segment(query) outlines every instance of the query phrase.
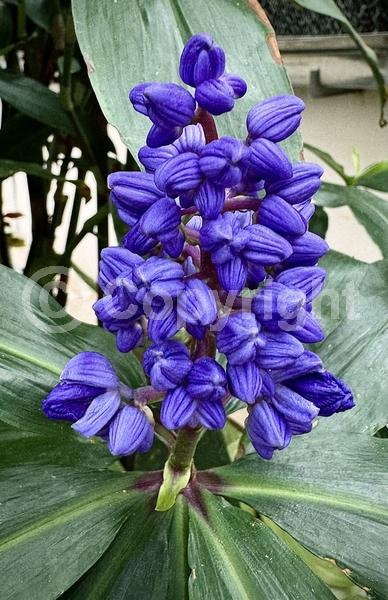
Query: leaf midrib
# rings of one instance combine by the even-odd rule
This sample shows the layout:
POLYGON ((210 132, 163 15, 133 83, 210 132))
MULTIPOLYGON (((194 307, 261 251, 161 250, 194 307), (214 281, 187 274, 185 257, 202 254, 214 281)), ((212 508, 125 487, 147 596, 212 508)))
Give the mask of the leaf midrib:
POLYGON ((10 347, 5 344, 0 342, 0 353, 4 352, 5 353, 14 357, 19 358, 29 363, 40 367, 44 369, 57 376, 61 374, 62 368, 51 364, 39 358, 33 356, 15 348, 10 347))
POLYGON ((388 522, 388 509, 380 505, 371 505, 363 501, 351 500, 341 497, 330 496, 322 491, 312 492, 304 490, 290 489, 268 486, 264 487, 262 486, 256 490, 250 486, 226 484, 221 489, 213 492, 220 495, 229 496, 241 500, 248 501, 253 499, 256 501, 261 499, 272 498, 275 500, 287 500, 319 505, 326 507, 339 509, 356 514, 363 514, 373 516, 380 523, 382 518, 388 522))
POLYGON ((129 493, 128 489, 122 489, 125 484, 119 485, 115 481, 115 486, 105 493, 94 497, 89 495, 79 502, 64 510, 64 505, 53 513, 46 514, 42 517, 11 534, 3 541, 0 544, 0 554, 7 551, 14 546, 38 535, 42 535, 43 531, 53 529, 63 523, 93 511, 107 503, 119 503, 124 501, 128 497, 129 493))

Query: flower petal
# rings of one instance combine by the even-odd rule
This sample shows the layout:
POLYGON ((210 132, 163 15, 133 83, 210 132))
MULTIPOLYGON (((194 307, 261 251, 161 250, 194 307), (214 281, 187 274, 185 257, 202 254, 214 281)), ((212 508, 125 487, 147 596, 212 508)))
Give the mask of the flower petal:
POLYGON ((227 381, 225 372, 221 365, 213 359, 209 357, 203 357, 195 360, 192 368, 189 373, 187 379, 187 391, 194 400, 209 400, 216 401, 220 400, 225 396, 227 381))
POLYGON ((218 279, 223 289, 228 292, 237 294, 241 292, 246 283, 248 270, 246 262, 238 257, 236 257, 224 263, 216 266, 218 279))
POLYGON ((162 424, 169 429, 177 429, 187 424, 190 420, 196 409, 197 405, 196 403, 187 392, 184 387, 179 387, 167 393, 162 403, 160 415, 162 424))
POLYGON ((119 408, 121 402, 119 392, 117 391, 109 391, 95 398, 90 405, 81 419, 72 424, 72 428, 85 437, 89 437, 97 434, 113 417, 119 408))
POLYGON ((104 393, 106 389, 81 384, 69 383, 60 383, 53 388, 48 395, 42 402, 42 409, 45 415, 52 419, 63 419, 72 421, 76 421, 82 417, 85 413, 92 400, 97 396, 104 393))
POLYGON ((254 405, 247 419, 246 428, 253 445, 260 456, 265 459, 270 459, 276 449, 283 449, 291 442, 291 432, 284 418, 267 401, 262 401, 254 405))
POLYGON ((286 420, 292 434, 297 435, 310 432, 312 428, 313 421, 317 416, 320 410, 314 404, 288 388, 282 385, 277 384, 275 394, 272 400, 273 405, 276 409, 286 420))
POLYGON ((109 444, 108 442, 109 451, 114 455, 126 455, 131 454, 137 450, 144 451, 148 450, 153 439, 153 429, 144 412, 132 406, 126 405, 117 414, 110 425, 109 430, 109 444))
POLYGON ((74 357, 67 363, 62 372, 60 378, 61 381, 79 383, 97 387, 110 388, 118 387, 119 380, 113 367, 106 357, 96 352, 82 352, 74 357))
POLYGON ((232 394, 241 400, 249 404, 253 404, 258 397, 262 386, 262 380, 260 370, 255 363, 249 361, 244 364, 235 366, 228 364, 227 369, 229 388, 232 394))
POLYGON ((217 400, 201 400, 198 404, 196 415, 199 421, 202 425, 208 429, 221 429, 225 426, 226 420, 226 416, 224 407, 221 401, 217 400))

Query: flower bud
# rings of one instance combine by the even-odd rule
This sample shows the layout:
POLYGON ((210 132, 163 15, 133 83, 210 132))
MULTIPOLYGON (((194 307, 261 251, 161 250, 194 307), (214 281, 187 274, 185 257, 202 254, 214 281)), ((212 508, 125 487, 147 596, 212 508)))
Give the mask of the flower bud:
POLYGON ((274 194, 281 197, 290 204, 294 204, 301 203, 309 199, 319 190, 321 183, 320 179, 323 173, 323 169, 317 164, 305 162, 293 165, 292 169, 292 173, 289 178, 281 181, 271 182, 266 183, 266 189, 268 194, 274 194))
POLYGON ((292 175, 292 165, 283 149, 273 142, 266 139, 257 139, 250 145, 249 166, 253 173, 258 177, 267 181, 289 179, 292 175))
POLYGON ((240 365, 235 365, 235 366, 228 364, 227 369, 229 388, 232 394, 241 400, 249 404, 253 404, 258 397, 262 386, 262 380, 260 371, 256 364, 250 361, 240 365))
POLYGON ((190 359, 188 350, 185 345, 177 341, 171 340, 152 345, 143 353, 143 367, 146 374, 150 379, 152 385, 155 389, 163 391, 173 389, 181 384, 192 368, 192 362, 190 359))
POLYGON ((265 226, 286 237, 301 236, 306 232, 307 226, 306 222, 302 215, 293 207, 284 200, 278 196, 268 195, 261 202, 258 211, 257 223, 265 226))
POLYGON ((295 96, 289 95, 281 95, 265 99, 254 106, 249 112, 247 118, 247 127, 250 139, 264 138, 276 142, 282 141, 288 137, 299 127, 301 120, 301 112, 304 110, 305 106, 302 100, 295 96))
POLYGON ((200 33, 191 37, 185 45, 180 59, 179 72, 181 79, 187 84, 194 87, 209 79, 216 79, 223 74, 225 67, 225 55, 223 49, 217 45, 209 34, 205 33, 200 33))
POLYGON ((254 405, 248 417, 246 425, 247 431, 253 445, 260 456, 265 459, 271 459, 274 451, 277 449, 283 449, 288 446, 291 440, 291 432, 284 418, 269 404, 265 400, 254 405))
POLYGON ((311 373, 285 382, 287 386, 314 404, 319 410, 320 416, 330 416, 335 413, 347 410, 354 406, 354 402, 351 390, 342 380, 336 377, 328 371, 311 373))

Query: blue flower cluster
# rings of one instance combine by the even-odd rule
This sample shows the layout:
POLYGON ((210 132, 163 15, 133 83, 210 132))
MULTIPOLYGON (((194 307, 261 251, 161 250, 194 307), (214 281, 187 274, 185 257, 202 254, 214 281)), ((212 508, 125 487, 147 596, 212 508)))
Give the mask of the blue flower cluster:
POLYGON ((235 101, 246 93, 246 84, 239 76, 225 73, 225 53, 208 34, 197 34, 188 41, 181 56, 179 71, 184 83, 196 89, 194 95, 178 84, 149 82, 136 85, 128 95, 135 109, 152 121, 146 145, 138 151, 145 172, 118 172, 110 175, 111 200, 129 230, 119 247, 109 247, 102 252, 98 282, 105 295, 93 307, 104 327, 115 335, 118 350, 124 353, 147 343, 142 365, 151 385, 134 391, 122 385, 107 359, 96 353, 82 353, 71 360, 62 373, 61 380, 42 404, 47 417, 72 420, 74 429, 85 436, 100 435, 116 455, 147 451, 153 442, 154 418, 171 431, 182 427, 220 429, 226 422, 225 404, 232 395, 248 405, 247 432, 260 457, 271 459, 274 450, 285 448, 293 436, 310 432, 317 415, 326 417, 353 407, 352 393, 346 384, 324 369, 320 358, 302 345, 321 341, 325 337, 311 306, 324 285, 325 273, 316 263, 329 250, 325 241, 307 229, 314 210, 311 198, 320 186, 321 167, 308 163, 292 164, 279 143, 294 133, 299 126, 304 105, 296 96, 278 96, 261 101, 248 112, 246 140, 218 137, 213 117, 233 109, 235 101), (160 410, 153 416, 149 406, 162 398, 160 410))

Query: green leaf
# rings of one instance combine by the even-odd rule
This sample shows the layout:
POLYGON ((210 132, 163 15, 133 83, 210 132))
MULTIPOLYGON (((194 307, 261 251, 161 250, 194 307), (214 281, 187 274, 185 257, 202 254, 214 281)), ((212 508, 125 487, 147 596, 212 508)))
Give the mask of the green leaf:
POLYGON ((311 219, 309 223, 309 231, 318 235, 324 239, 326 235, 328 228, 329 223, 328 216, 325 210, 321 207, 317 206, 314 214, 311 219))
MULTIPOLYGON (((246 137, 245 118, 249 108, 264 97, 291 92, 286 72, 280 59, 273 31, 263 11, 255 2, 222 0, 211 2, 204 0, 157 0, 145 3, 141 0, 133 0, 130 11, 126 0, 101 0, 97 3, 93 0, 73 0, 73 11, 77 38, 87 66, 91 82, 102 109, 108 121, 118 129, 123 140, 134 156, 143 144, 151 122, 135 112, 128 100, 128 92, 137 83, 147 81, 178 81, 179 56, 184 43, 192 34, 208 30, 227 53, 228 71, 241 75, 248 82, 248 92, 244 98, 237 101, 234 111, 216 120, 221 133, 239 137, 246 137)), ((297 134, 285 145, 293 160, 298 160, 301 148, 300 136, 297 134)))
POLYGON ((33 175, 47 180, 56 179, 60 181, 65 181, 79 185, 85 186, 87 188, 86 184, 80 180, 73 180, 57 175, 35 163, 16 161, 12 160, 0 159, 0 180, 11 176, 18 172, 24 172, 30 175, 33 175))
POLYGON ((314 198, 315 203, 320 206, 333 207, 348 205, 351 209, 357 219, 365 228, 372 239, 379 247, 384 257, 388 257, 388 238, 387 234, 388 226, 388 202, 369 191, 353 186, 344 186, 333 184, 324 183, 321 190, 314 198))
POLYGON ((359 185, 363 186, 384 192, 388 192, 388 161, 382 161, 371 165, 361 172, 359 176, 354 180, 354 185, 359 185))
POLYGON ((189 562, 191 570, 189 586, 190 600, 203 600, 207 598, 227 600, 292 600, 313 598, 326 599, 335 599, 331 592, 287 546, 284 542, 265 525, 240 509, 231 506, 204 491, 199 507, 190 506, 189 553, 189 562))
POLYGON ((346 183, 350 183, 353 178, 345 173, 344 167, 339 163, 328 153, 308 143, 304 142, 304 148, 312 152, 317 156, 336 172, 344 181, 346 183))
POLYGON ((351 36, 369 67, 375 80, 380 101, 380 127, 384 126, 387 122, 384 116, 384 110, 388 92, 382 72, 380 71, 378 57, 372 48, 366 44, 364 40, 354 28, 351 23, 338 7, 334 0, 293 0, 300 6, 311 11, 328 16, 337 20, 341 23, 345 31, 351 36))
POLYGON ((155 512, 151 502, 140 501, 122 526, 115 539, 102 557, 68 593, 64 595, 64 600, 83 600, 88 597, 97 600, 187 600, 188 567, 187 562, 187 532, 188 522, 186 501, 181 496, 170 511, 161 513, 155 512))
POLYGON ((199 480, 210 485, 210 489, 216 493, 244 502, 270 518, 313 552, 321 556, 334 558, 340 566, 350 569, 350 577, 361 585, 366 586, 386 598, 388 593, 388 548, 386 542, 388 531, 388 445, 386 441, 355 434, 339 434, 323 437, 313 433, 293 440, 289 448, 279 454, 271 461, 264 461, 256 455, 250 455, 231 465, 215 469, 199 480))
POLYGON ((47 87, 39 82, 23 75, 11 73, 4 70, 0 70, 0 98, 7 102, 22 113, 42 123, 62 132, 70 134, 76 134, 73 124, 66 112, 61 108, 58 94, 52 91, 47 87))
MULTIPOLYGON (((2 327, 0 333, 0 351, 1 355, 0 378, 0 419, 29 431, 44 431, 56 436, 59 430, 65 426, 45 418, 41 411, 41 401, 58 381, 59 374, 67 361, 78 352, 90 350, 104 353, 112 362, 123 382, 135 388, 144 383, 141 366, 133 354, 127 355, 119 353, 116 348, 114 336, 95 326, 84 324, 70 317, 50 295, 36 283, 5 267, 0 267, 0 287, 2 291, 0 306, 2 317, 2 327)), ((37 275, 43 277, 51 267, 47 267, 37 275)))
POLYGON ((356 407, 348 411, 334 415, 328 419, 322 419, 319 427, 333 431, 352 431, 373 434, 388 422, 388 398, 381 382, 388 378, 388 361, 386 349, 388 342, 388 261, 382 261, 372 264, 366 264, 332 251, 319 264, 327 270, 328 278, 325 289, 316 303, 315 307, 327 337, 324 342, 316 346, 315 350, 319 353, 326 367, 348 383, 353 391, 356 407))
POLYGON ((330 587, 334 594, 342 600, 350 600, 350 594, 353 600, 357 598, 366 598, 366 592, 362 589, 354 584, 345 573, 345 572, 338 567, 335 561, 321 558, 309 551, 269 518, 261 515, 261 520, 269 527, 284 541, 285 541, 292 551, 296 553, 307 565, 324 583, 330 587))
POLYGON ((77 580, 103 553, 114 538, 121 525, 144 499, 138 492, 129 492, 128 488, 133 481, 134 476, 127 473, 116 472, 109 467, 111 461, 101 456, 102 448, 98 448, 96 443, 80 442, 75 438, 67 441, 59 438, 52 440, 31 434, 27 435, 16 430, 5 432, 3 427, 0 438, 1 463, 0 467, 2 536, 0 544, 0 579, 2 598, 7 599, 24 597, 54 599, 77 580), (100 459, 98 467, 96 457, 100 459))
POLYGON ((41 124, 37 121, 19 113, 17 113, 5 121, 0 131, 0 157, 6 159, 10 160, 34 162, 42 162, 42 147, 45 143, 51 132, 50 128, 41 124))

